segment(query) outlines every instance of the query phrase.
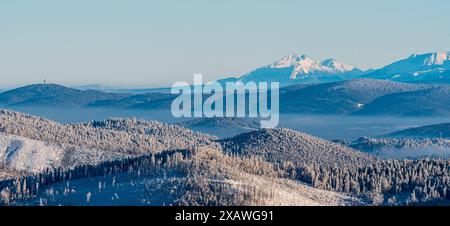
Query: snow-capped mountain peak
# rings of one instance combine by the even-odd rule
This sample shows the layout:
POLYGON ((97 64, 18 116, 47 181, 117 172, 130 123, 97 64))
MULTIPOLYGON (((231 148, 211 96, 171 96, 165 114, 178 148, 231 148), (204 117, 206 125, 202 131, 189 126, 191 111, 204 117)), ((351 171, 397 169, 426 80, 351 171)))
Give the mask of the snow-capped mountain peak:
POLYGON ((442 65, 449 61, 450 61, 450 52, 432 52, 434 53, 418 54, 412 54, 411 56, 404 60, 404 62, 407 62, 414 63, 420 66, 433 66, 442 65))
POLYGON ((337 81, 348 79, 355 78, 363 73, 362 71, 349 65, 340 62, 334 59, 330 59, 319 61, 314 60, 306 55, 294 54, 289 54, 273 63, 256 69, 236 79, 242 82, 254 81, 277 82, 284 86, 302 83, 315 83, 337 81))
POLYGON ((443 52, 439 53, 432 53, 428 56, 425 58, 424 65, 430 66, 433 65, 443 65, 445 62, 450 60, 450 53, 448 52, 443 52))
POLYGON ((278 60, 271 65, 272 68, 284 68, 294 66, 298 64, 298 62, 299 62, 303 60, 308 60, 309 62, 309 58, 305 55, 301 55, 293 53, 286 56, 279 60, 278 60))
POLYGON ((449 63, 450 63, 450 52, 434 52, 432 53, 418 54, 414 54, 407 58, 403 60, 399 61, 385 67, 391 70, 396 70, 400 72, 403 71, 418 71, 432 68, 436 67, 440 67, 449 63))
POLYGON ((330 58, 330 59, 325 60, 321 62, 322 65, 333 69, 337 71, 343 72, 350 71, 351 71, 355 69, 353 66, 342 63, 334 59, 330 58))
POLYGON ((408 59, 412 59, 418 56, 418 54, 414 53, 408 57, 408 59))
POLYGON ((369 74, 364 76, 368 78, 385 79, 402 82, 429 83, 448 83, 450 80, 450 52, 431 52, 433 53, 413 54, 407 58, 397 61, 369 74))
POLYGON ((273 68, 284 68, 293 67, 293 70, 290 76, 291 79, 296 79, 299 74, 305 75, 310 74, 339 74, 351 71, 355 69, 353 66, 347 65, 337 61, 337 60, 331 58, 323 61, 316 61, 312 59, 305 55, 290 54, 285 57, 277 61, 268 67, 273 68))

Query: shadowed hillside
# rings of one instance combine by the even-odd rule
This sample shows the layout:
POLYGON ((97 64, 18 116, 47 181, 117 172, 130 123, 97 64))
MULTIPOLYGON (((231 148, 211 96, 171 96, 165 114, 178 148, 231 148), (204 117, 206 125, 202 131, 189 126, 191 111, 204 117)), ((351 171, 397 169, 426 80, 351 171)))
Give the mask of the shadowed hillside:
POLYGON ((36 107, 76 107, 74 108, 84 107, 94 102, 108 100, 119 100, 129 95, 125 94, 106 93, 98 91, 90 90, 83 91, 54 84, 36 84, 14 89, 0 94, 0 105, 6 106, 23 107, 27 106, 36 107))
POLYGON ((446 86, 442 87, 435 87, 423 90, 404 92, 385 95, 373 101, 372 103, 365 105, 363 109, 355 113, 358 115, 389 115, 412 116, 450 116, 450 87, 446 86))
POLYGON ((223 138, 235 136, 242 133, 252 131, 260 128, 259 122, 252 119, 246 118, 224 118, 216 117, 214 118, 199 118, 179 123, 177 124, 181 126, 192 130, 214 135, 220 137, 218 138, 223 138))
POLYGON ((450 138, 450 123, 441 123, 443 124, 430 125, 419 127, 411 128, 391 133, 385 135, 382 137, 414 137, 435 138, 450 138))
POLYGON ((298 90, 294 88, 297 86, 288 87, 281 89, 280 98, 280 108, 282 112, 297 113, 341 114, 348 114, 359 110, 365 107, 365 105, 384 95, 409 91, 415 91, 427 87, 422 85, 416 85, 369 79, 352 80, 314 85, 306 86, 298 86, 298 90))

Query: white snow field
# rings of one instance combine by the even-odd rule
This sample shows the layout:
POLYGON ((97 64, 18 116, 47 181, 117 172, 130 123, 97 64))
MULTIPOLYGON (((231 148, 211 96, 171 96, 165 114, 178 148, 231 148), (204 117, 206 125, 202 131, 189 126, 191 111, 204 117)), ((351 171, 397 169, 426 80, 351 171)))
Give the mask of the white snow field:
POLYGON ((47 168, 59 166, 64 152, 61 148, 47 144, 41 141, 21 137, 13 135, 7 135, 3 133, 0 133, 0 160, 2 165, 12 170, 29 172, 33 173, 37 173, 47 168))

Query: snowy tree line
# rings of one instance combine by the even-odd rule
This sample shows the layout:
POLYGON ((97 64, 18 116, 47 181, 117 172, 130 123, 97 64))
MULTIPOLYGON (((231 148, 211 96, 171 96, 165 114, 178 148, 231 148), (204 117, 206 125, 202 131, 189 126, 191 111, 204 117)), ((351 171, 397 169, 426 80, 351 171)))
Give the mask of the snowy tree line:
POLYGON ((361 151, 370 152, 374 152, 385 149, 408 149, 413 150, 423 148, 442 148, 446 149, 450 148, 450 140, 443 138, 376 138, 362 137, 351 143, 349 143, 349 146, 361 151))
POLYGON ((169 125, 156 122, 141 121, 134 119, 112 119, 104 121, 94 121, 90 123, 80 124, 61 124, 53 121, 8 110, 0 110, 0 132, 7 134, 11 134, 50 143, 64 147, 71 147, 76 146, 90 149, 105 150, 135 155, 144 154, 150 152, 158 152, 167 150, 189 148, 207 145, 213 145, 213 141, 214 137, 207 135, 194 132, 175 125, 169 125))
MULTIPOLYGON (((222 151, 208 148, 201 148, 194 151, 185 149, 164 152, 137 157, 105 162, 95 165, 83 165, 66 170, 62 168, 49 169, 39 174, 31 175, 0 182, 1 204, 20 205, 21 201, 28 200, 38 197, 48 186, 61 182, 70 182, 78 179, 111 176, 116 176, 120 173, 125 173, 132 178, 155 178, 158 183, 150 186, 141 193, 143 197, 149 199, 155 194, 154 190, 159 190, 155 193, 172 196, 172 202, 165 204, 176 205, 246 205, 262 203, 272 194, 265 191, 269 188, 262 189, 249 185, 234 185, 223 182, 242 174, 258 175, 269 178, 276 178, 285 177, 284 173, 278 170, 271 164, 256 156, 246 158, 236 155, 224 154, 222 151), (160 175, 178 175, 176 178, 160 175)), ((94 191, 97 184, 92 184, 94 191)))
POLYGON ((291 176, 309 184, 317 188, 348 193, 369 198, 375 204, 408 204, 412 205, 420 203, 450 203, 450 161, 444 160, 431 160, 423 159, 414 161, 404 160, 389 160, 376 162, 363 167, 355 167, 350 165, 339 167, 333 167, 316 164, 299 167, 292 171, 291 176))
POLYGON ((52 169, 47 169, 40 173, 8 180, 0 181, 0 198, 1 203, 6 204, 10 203, 16 200, 31 198, 39 193, 39 189, 48 185, 55 183, 79 179, 111 175, 118 173, 125 172, 141 175, 145 175, 154 174, 158 171, 168 168, 173 170, 178 168, 178 164, 184 159, 191 155, 189 150, 175 150, 173 151, 167 151, 153 154, 151 153, 143 156, 132 158, 127 158, 105 162, 95 165, 83 165, 77 166, 71 169, 64 169, 60 167, 52 169))
POLYGON ((226 154, 219 150, 210 149, 204 150, 200 149, 195 151, 183 150, 170 151, 133 158, 129 158, 101 163, 97 165, 83 165, 67 170, 61 168, 49 169, 42 173, 0 182, 1 201, 5 204, 13 204, 18 201, 35 197, 41 189, 51 184, 85 178, 90 178, 115 175, 119 173, 127 173, 135 178, 177 174, 177 178, 160 178, 158 183, 143 191, 143 196, 153 196, 155 188, 169 196, 173 196, 172 204, 179 205, 258 205, 273 197, 269 183, 264 189, 245 184, 237 185, 223 183, 228 180, 240 181, 238 176, 258 175, 264 178, 283 178, 300 181, 308 184, 315 188, 350 194, 376 205, 406 205, 442 203, 450 203, 450 161, 438 160, 400 160, 379 161, 362 166, 349 165, 331 166, 318 163, 299 166, 289 161, 285 161, 281 163, 268 163, 263 158, 256 156, 245 157, 235 154, 226 154))
POLYGON ((264 157, 267 162, 282 164, 284 162, 289 161, 296 165, 319 163, 323 165, 364 165, 378 160, 374 156, 361 152, 355 150, 345 146, 324 140, 314 136, 288 129, 282 128, 278 129, 264 129, 241 134, 235 137, 219 140, 224 151, 234 153, 245 156, 259 156, 264 157))

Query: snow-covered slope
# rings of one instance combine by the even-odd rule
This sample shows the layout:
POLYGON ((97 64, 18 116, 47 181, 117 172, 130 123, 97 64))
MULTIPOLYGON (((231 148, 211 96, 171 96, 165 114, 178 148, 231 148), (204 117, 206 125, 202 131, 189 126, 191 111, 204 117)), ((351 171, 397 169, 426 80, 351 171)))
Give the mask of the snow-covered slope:
POLYGON ((58 145, 14 135, 9 135, 0 132, 0 181, 6 179, 14 178, 18 176, 25 175, 32 173, 39 173, 46 169, 52 169, 61 167, 67 169, 81 165, 95 165, 105 161, 112 161, 129 157, 129 155, 123 154, 116 152, 105 151, 96 149, 91 149, 75 146, 58 145))
POLYGON ((240 187, 250 187, 259 188, 263 192, 273 194, 262 202, 257 205, 278 206, 333 206, 366 205, 355 198, 336 192, 323 190, 312 187, 300 182, 284 179, 272 178, 257 176, 249 174, 242 174, 238 181, 228 180, 225 182, 238 184, 237 189, 240 187))
POLYGON ((12 135, 7 135, 3 133, 0 133, 0 160, 2 165, 12 170, 22 171, 36 173, 46 168, 54 167, 60 165, 64 151, 58 147, 46 144, 43 142, 39 141, 12 135))
POLYGON ((371 73, 362 76, 366 78, 385 79, 389 80, 407 82, 418 82, 441 83, 448 83, 450 80, 450 52, 433 52, 435 53, 417 54, 413 54, 407 58, 393 63, 371 73))
POLYGON ((253 81, 257 82, 261 81, 272 82, 280 82, 280 85, 283 86, 301 83, 311 83, 320 82, 339 81, 345 79, 354 77, 361 74, 362 71, 352 66, 340 62, 334 59, 328 59, 321 61, 316 61, 304 55, 290 54, 289 55, 269 65, 257 69, 240 77, 238 81, 244 82, 253 81))
MULTIPOLYGON (((156 161, 152 163, 147 156, 114 163, 106 163, 90 169, 97 174, 87 176, 78 177, 39 186, 39 191, 29 199, 15 199, 11 196, 6 196, 7 199, 0 200, 11 205, 74 205, 78 206, 91 205, 125 205, 129 206, 144 205, 202 205, 243 206, 284 205, 311 206, 325 205, 329 206, 348 205, 365 205, 356 199, 344 194, 317 189, 297 181, 281 177, 270 164, 256 158, 242 158, 235 156, 224 155, 220 150, 204 149, 198 149, 190 155, 167 155, 153 156, 156 161), (103 174, 109 171, 114 167, 118 172, 103 174)), ((85 173, 85 168, 81 168, 76 171, 72 170, 70 175, 79 175, 85 173)), ((16 187, 12 184, 9 191, 13 191, 16 187)))
MULTIPOLYGON (((159 177, 132 177, 122 174, 116 175, 81 179, 68 182, 61 182, 44 187, 41 193, 32 199, 17 203, 17 205, 45 205, 54 206, 58 205, 75 206, 100 206, 109 205, 116 206, 120 205, 131 206, 144 206, 148 205, 152 206, 173 205, 177 204, 173 198, 177 196, 173 194, 164 186, 170 182, 182 183, 187 179, 183 177, 178 178, 176 177, 169 178, 159 177), (102 185, 102 189, 97 189, 99 183, 102 185)), ((207 183, 214 187, 221 186, 231 187, 236 193, 243 192, 250 188, 257 190, 264 194, 272 194, 254 205, 263 206, 335 206, 366 205, 357 199, 344 194, 318 189, 296 181, 252 175, 253 174, 244 174, 237 178, 222 180, 209 180, 207 183)), ((186 191, 175 190, 176 192, 181 193, 186 191)))

